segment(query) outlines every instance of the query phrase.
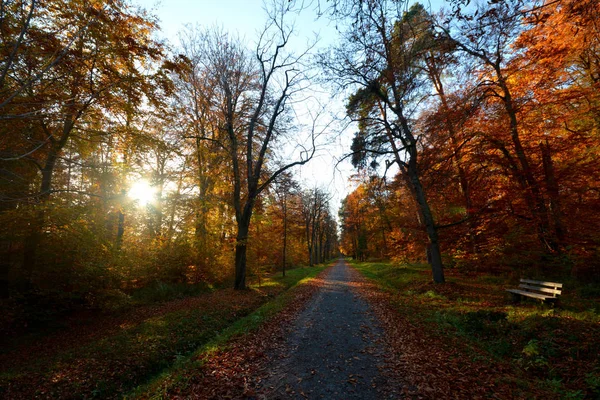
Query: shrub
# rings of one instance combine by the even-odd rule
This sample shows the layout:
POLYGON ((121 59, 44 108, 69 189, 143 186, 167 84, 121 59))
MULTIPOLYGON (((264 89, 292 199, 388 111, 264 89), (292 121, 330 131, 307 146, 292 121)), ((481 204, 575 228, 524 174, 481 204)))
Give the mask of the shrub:
POLYGON ((174 283, 155 281, 149 285, 137 290, 133 292, 131 298, 136 303, 146 304, 158 302, 163 302, 176 299, 200 294, 200 293, 209 291, 209 287, 205 284, 201 284, 191 285, 183 283, 174 283))
POLYGON ((91 307, 107 311, 116 311, 132 306, 131 297, 119 289, 106 289, 98 291, 95 293, 90 293, 87 299, 88 303, 91 307))

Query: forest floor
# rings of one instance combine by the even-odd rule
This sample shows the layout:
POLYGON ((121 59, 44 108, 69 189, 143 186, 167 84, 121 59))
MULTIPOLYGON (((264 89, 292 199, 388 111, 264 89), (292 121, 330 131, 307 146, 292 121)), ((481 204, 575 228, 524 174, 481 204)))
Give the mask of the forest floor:
POLYGON ((504 288, 513 285, 509 278, 447 270, 447 284, 433 285, 428 267, 423 265, 399 265, 388 263, 352 263, 353 269, 340 263, 298 291, 290 306, 249 334, 238 336, 215 352, 199 354, 193 362, 181 365, 133 394, 140 398, 344 399, 348 398, 387 399, 595 399, 600 397, 600 317, 598 298, 581 298, 573 291, 566 291, 562 308, 554 309, 531 303, 512 305, 504 288))
POLYGON ((134 392, 134 398, 190 398, 213 399, 233 398, 264 399, 369 399, 399 398, 402 382, 401 378, 394 375, 395 370, 386 368, 386 349, 383 338, 383 331, 367 302, 361 297, 356 288, 365 279, 343 261, 338 261, 333 267, 325 271, 316 279, 296 290, 293 300, 286 309, 271 318, 256 331, 237 337, 216 351, 202 354, 164 375, 151 384, 134 392))
POLYGON ((261 285, 253 285, 248 291, 236 291, 232 289, 220 289, 181 299, 130 308, 114 313, 80 313, 54 323, 56 328, 3 339, 0 349, 0 398, 15 399, 46 398, 60 399, 73 398, 118 398, 164 371, 185 360, 200 348, 226 342, 230 337, 256 328, 268 316, 286 307, 295 286, 306 284, 326 267, 321 266, 310 268, 299 268, 288 271, 285 278, 277 274, 262 280, 261 285))
POLYGON ((550 308, 531 302, 513 305, 504 289, 515 285, 511 278, 447 269, 445 285, 434 285, 426 265, 379 263, 337 263, 333 268, 309 268, 290 271, 287 278, 271 277, 259 288, 241 292, 225 289, 152 307, 141 307, 122 315, 108 316, 90 325, 74 326, 50 336, 23 338, 0 355, 0 398, 90 398, 313 399, 326 398, 397 399, 600 399, 600 299, 595 287, 575 291, 566 286, 560 308, 550 308))
POLYGON ((429 265, 378 263, 353 263, 353 267, 369 279, 360 285, 359 290, 373 308, 385 332, 385 341, 390 351, 389 360, 405 379, 404 393, 410 398, 453 399, 491 398, 504 399, 600 399, 600 292, 598 285, 582 285, 572 281, 565 285, 559 306, 554 309, 531 300, 514 305, 505 289, 518 286, 518 277, 492 275, 484 273, 446 269, 446 284, 433 284, 429 265))

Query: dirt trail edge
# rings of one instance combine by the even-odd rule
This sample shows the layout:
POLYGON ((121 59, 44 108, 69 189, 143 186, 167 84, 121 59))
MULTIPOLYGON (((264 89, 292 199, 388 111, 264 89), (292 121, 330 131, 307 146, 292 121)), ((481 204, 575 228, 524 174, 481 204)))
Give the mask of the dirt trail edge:
POLYGON ((387 380, 384 375, 385 349, 382 338, 383 332, 367 302, 363 300, 355 289, 361 277, 340 259, 324 278, 324 283, 303 312, 301 312, 291 327, 286 342, 272 358, 269 377, 262 382, 264 396, 269 399, 369 399, 391 398, 389 388, 391 382, 387 382, 387 390, 383 390, 387 380))

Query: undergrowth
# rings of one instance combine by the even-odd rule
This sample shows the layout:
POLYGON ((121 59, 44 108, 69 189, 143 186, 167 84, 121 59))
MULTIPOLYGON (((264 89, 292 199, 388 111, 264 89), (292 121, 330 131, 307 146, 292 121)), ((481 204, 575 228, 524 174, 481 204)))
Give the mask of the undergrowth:
MULTIPOLYGON (((234 337, 246 334, 257 329, 267 320, 283 310, 293 298, 293 293, 287 291, 261 306, 249 315, 236 321, 204 344, 188 355, 179 359, 172 367, 165 370, 134 390, 125 397, 130 398, 164 398, 163 394, 176 387, 178 391, 184 391, 187 387, 189 378, 194 375, 194 370, 202 365, 203 361, 213 353, 226 348, 228 342, 234 337)), ((312 268, 298 269, 286 272, 286 277, 279 278, 280 282, 290 289, 308 282, 324 269, 324 265, 312 268)), ((274 282, 272 281, 262 285, 270 286, 274 282)))
MULTIPOLYGON (((210 291, 206 288, 192 288, 189 292, 177 293, 174 286, 161 285, 133 296, 135 300, 143 304, 154 301, 163 301, 157 305, 147 306, 148 315, 140 319, 119 320, 119 327, 106 315, 105 323, 91 326, 101 332, 94 332, 85 327, 74 327, 83 330, 81 336, 75 332, 64 332, 64 336, 72 333, 75 343, 59 336, 53 337, 28 336, 13 342, 10 350, 0 353, 2 364, 0 375, 0 397, 13 399, 41 397, 48 398, 84 398, 99 397, 104 398, 119 397, 138 386, 161 376, 175 366, 185 365, 194 354, 213 351, 221 346, 231 337, 256 328, 267 318, 285 306, 288 289, 309 279, 324 269, 324 265, 311 268, 300 268, 287 271, 285 279, 279 273, 263 279, 260 286, 254 285, 248 290, 219 289, 210 291), (41 350, 34 350, 40 346, 39 340, 43 340, 41 350)), ((133 312, 135 308, 120 314, 133 312)))
POLYGON ((394 304, 396 309, 412 321, 436 335, 458 337, 463 345, 455 351, 465 357, 481 359, 481 353, 488 355, 481 360, 488 363, 504 363, 512 367, 517 375, 522 376, 522 384, 550 388, 561 398, 583 399, 588 398, 600 398, 600 376, 598 366, 600 362, 600 302, 600 293, 595 286, 584 285, 565 279, 565 288, 559 308, 552 308, 532 302, 513 305, 504 289, 515 287, 514 278, 481 274, 466 276, 455 270, 448 271, 446 284, 438 285, 432 283, 429 266, 420 264, 395 265, 390 263, 352 263, 366 277, 375 281, 380 289, 394 293, 394 304))

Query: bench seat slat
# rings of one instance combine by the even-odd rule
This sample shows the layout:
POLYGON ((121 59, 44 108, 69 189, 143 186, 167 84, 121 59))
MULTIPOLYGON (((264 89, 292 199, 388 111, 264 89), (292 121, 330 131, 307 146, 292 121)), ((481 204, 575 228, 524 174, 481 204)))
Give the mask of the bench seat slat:
POLYGON ((527 279, 521 279, 520 282, 525 283, 536 284, 542 286, 547 286, 557 288, 562 288, 563 284, 561 283, 548 282, 544 281, 539 281, 527 279))
POLYGON ((555 297, 526 291, 514 289, 506 289, 506 291, 513 293, 522 295, 543 300, 557 299, 555 297))
POLYGON ((523 284, 519 285, 519 288, 525 289, 539 291, 537 292, 549 293, 555 295, 560 295, 562 291, 560 290, 547 288, 536 286, 526 285, 523 284))

